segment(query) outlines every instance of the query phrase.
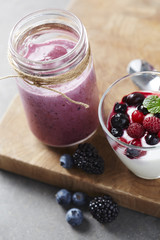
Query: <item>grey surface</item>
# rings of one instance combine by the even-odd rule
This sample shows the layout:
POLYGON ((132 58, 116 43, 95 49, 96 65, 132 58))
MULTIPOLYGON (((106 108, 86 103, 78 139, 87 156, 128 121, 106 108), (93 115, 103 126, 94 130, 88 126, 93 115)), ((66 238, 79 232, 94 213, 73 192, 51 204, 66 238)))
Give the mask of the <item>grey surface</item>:
MULTIPOLYGON (((160 219, 149 216, 129 210, 124 208, 120 208, 120 213, 117 220, 109 224, 102 225, 92 218, 86 208, 84 211, 85 221, 79 228, 72 228, 65 220, 66 209, 62 208, 56 203, 55 194, 58 189, 52 186, 38 182, 10 173, 0 170, 0 240, 60 240, 58 239, 69 240, 71 239, 75 240, 90 239, 125 240, 129 239, 138 240, 156 240, 160 239, 160 219)), ((1 71, 0 76, 8 75, 12 72, 7 60, 7 44, 10 30, 13 25, 22 17, 30 12, 44 8, 65 8, 69 2, 69 0, 57 1, 50 0, 38 1, 29 0, 25 1, 21 0, 1 0, 0 17, 0 27, 1 31, 0 44, 0 61, 1 71)), ((2 117, 9 103, 17 91, 14 81, 13 79, 0 81, 0 117, 2 117)))

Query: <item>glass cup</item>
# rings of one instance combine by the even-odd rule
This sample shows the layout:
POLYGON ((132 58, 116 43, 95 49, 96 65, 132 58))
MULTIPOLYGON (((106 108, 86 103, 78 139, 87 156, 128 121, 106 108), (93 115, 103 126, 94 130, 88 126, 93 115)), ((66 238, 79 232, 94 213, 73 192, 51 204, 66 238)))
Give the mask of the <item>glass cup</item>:
MULTIPOLYGON (((104 93, 100 101, 99 106, 98 112, 100 123, 103 129, 107 139, 110 144, 112 148, 119 158, 128 169, 132 172, 139 177, 146 179, 155 179, 160 177, 160 141, 155 145, 150 145, 145 142, 146 135, 143 136, 143 142, 141 137, 140 141, 144 144, 138 144, 134 145, 133 141, 136 141, 136 139, 129 138, 123 133, 122 138, 113 136, 109 130, 109 121, 111 118, 111 113, 113 113, 113 108, 116 102, 121 102, 122 98, 127 95, 134 92, 146 92, 150 94, 155 94, 160 97, 159 87, 160 85, 160 72, 149 71, 141 72, 135 73, 125 76, 118 80, 113 83, 104 93), (130 155, 126 152, 133 153, 135 154, 130 155)), ((133 109, 137 109, 136 105, 133 109)), ((128 109, 127 112, 128 115, 128 109)), ((158 136, 158 134, 155 135, 158 136)))

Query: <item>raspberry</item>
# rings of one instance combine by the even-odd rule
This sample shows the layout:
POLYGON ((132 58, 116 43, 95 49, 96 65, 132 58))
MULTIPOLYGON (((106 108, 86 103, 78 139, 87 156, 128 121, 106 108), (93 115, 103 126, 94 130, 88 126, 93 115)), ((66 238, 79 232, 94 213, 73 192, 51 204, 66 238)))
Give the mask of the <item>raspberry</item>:
POLYGON ((142 123, 144 118, 144 114, 141 112, 137 110, 135 110, 132 114, 132 118, 133 122, 142 123))
POLYGON ((144 127, 139 123, 131 123, 128 128, 127 131, 128 135, 133 138, 140 138, 144 135, 145 131, 144 127))
POLYGON ((151 116, 144 118, 143 123, 144 128, 149 132, 152 133, 158 133, 160 130, 160 119, 154 116, 151 116))

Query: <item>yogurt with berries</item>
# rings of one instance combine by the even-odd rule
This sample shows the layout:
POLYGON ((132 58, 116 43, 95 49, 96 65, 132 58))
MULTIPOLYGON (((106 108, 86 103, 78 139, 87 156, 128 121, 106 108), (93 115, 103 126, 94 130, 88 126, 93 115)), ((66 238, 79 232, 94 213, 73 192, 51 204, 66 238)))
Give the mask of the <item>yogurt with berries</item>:
POLYGON ((120 102, 116 102, 111 112, 106 125, 109 132, 119 141, 115 141, 109 137, 107 138, 115 152, 124 164, 135 174, 140 177, 147 179, 154 179, 160 177, 160 94, 156 92, 132 92, 122 98, 120 102))

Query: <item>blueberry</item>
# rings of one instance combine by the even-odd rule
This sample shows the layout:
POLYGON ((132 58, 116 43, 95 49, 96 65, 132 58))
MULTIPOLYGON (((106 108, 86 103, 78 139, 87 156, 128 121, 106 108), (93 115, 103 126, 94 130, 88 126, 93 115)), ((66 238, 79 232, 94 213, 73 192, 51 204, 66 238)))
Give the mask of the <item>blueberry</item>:
POLYGON ((137 109, 145 115, 147 115, 149 113, 147 109, 148 108, 145 108, 142 104, 138 106, 137 109))
POLYGON ((159 140, 159 137, 155 134, 147 134, 146 138, 145 136, 146 143, 150 145, 154 145, 158 144, 159 140))
POLYGON ((69 210, 68 211, 66 214, 66 221, 72 226, 78 226, 82 223, 83 219, 83 214, 81 210, 77 208, 73 208, 69 210))
POLYGON ((115 137, 121 137, 123 134, 123 129, 116 127, 118 128, 114 128, 114 126, 111 130, 111 134, 115 137))
POLYGON ((68 154, 65 154, 61 156, 60 159, 60 165, 65 168, 68 169, 72 168, 73 164, 73 160, 72 156, 68 154))
POLYGON ((139 156, 141 152, 141 151, 137 149, 127 148, 126 151, 126 153, 125 153, 127 157, 131 159, 139 157, 139 156))
POLYGON ((160 113, 155 113, 154 115, 155 117, 160 118, 160 113))
POLYGON ((63 189, 59 190, 56 194, 56 198, 57 202, 61 205, 67 205, 71 203, 72 196, 70 192, 69 191, 65 189, 63 189))
POLYGON ((77 192, 73 194, 72 199, 73 204, 77 206, 82 206, 86 204, 86 194, 85 194, 81 192, 77 192))
POLYGON ((136 106, 140 104, 142 104, 142 103, 145 98, 146 97, 142 94, 138 92, 134 92, 134 93, 129 94, 125 100, 126 103, 130 106, 136 106))
POLYGON ((112 127, 117 128, 125 129, 126 128, 129 126, 129 119, 128 115, 127 115, 123 113, 119 113, 115 114, 113 117, 112 115, 111 122, 112 127))
POLYGON ((114 112, 119 113, 126 113, 127 109, 127 104, 126 103, 122 103, 122 104, 117 102, 114 107, 114 112))

